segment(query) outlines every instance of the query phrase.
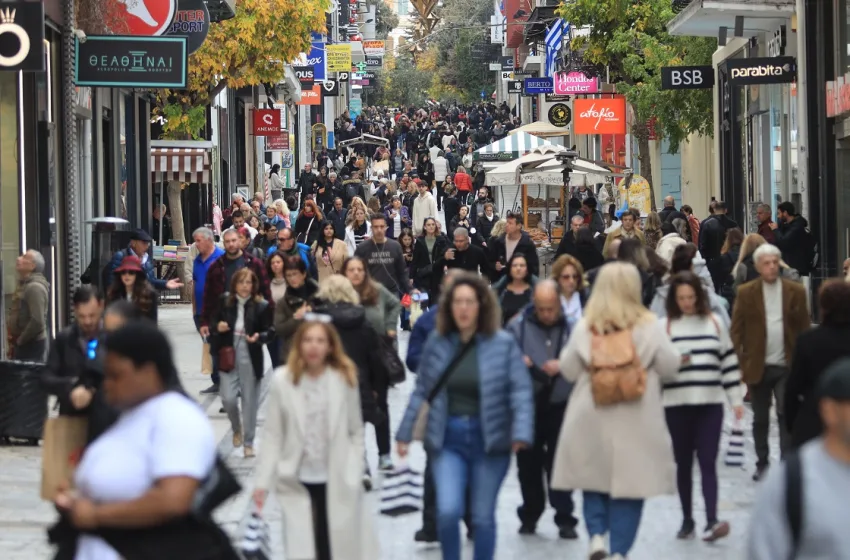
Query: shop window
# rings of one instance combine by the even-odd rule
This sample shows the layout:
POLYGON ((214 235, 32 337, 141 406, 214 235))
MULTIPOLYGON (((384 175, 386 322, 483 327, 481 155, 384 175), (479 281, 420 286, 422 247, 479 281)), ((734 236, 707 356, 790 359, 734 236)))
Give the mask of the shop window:
MULTIPOLYGON (((18 135, 19 119, 17 107, 18 94, 17 87, 17 73, 0 71, 0 274, 2 274, 2 309, 3 315, 2 330, 5 334, 5 319, 16 285, 15 261, 19 255, 21 242, 20 235, 20 224, 19 163, 18 152, 19 140, 18 135)), ((0 345, 5 344, 5 339, 0 345)))

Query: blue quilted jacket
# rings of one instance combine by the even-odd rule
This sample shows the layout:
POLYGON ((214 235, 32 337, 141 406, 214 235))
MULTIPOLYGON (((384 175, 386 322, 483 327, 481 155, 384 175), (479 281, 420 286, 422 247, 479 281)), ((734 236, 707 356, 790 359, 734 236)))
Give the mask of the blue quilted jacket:
MULTIPOLYGON (((491 336, 476 335, 477 351, 480 381, 480 412, 485 448, 488 453, 509 453, 513 441, 533 444, 534 424, 534 407, 532 382, 523 361, 521 352, 513 336, 502 330, 491 336)), ((396 436, 397 441, 410 442, 418 411, 461 345, 458 333, 444 336, 434 332, 429 337, 423 350, 415 387, 396 436)), ((429 452, 436 452, 442 449, 448 417, 448 398, 444 388, 435 398, 431 405, 424 445, 429 452)))

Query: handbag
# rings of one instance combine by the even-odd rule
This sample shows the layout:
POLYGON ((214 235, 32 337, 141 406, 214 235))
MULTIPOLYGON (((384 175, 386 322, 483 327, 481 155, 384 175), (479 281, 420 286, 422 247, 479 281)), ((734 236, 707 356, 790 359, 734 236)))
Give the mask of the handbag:
POLYGON ((381 360, 387 371, 390 386, 394 386, 403 383, 406 378, 406 369, 394 345, 394 338, 385 335, 379 337, 379 349, 381 360))
POLYGON ((228 373, 234 370, 236 359, 234 346, 225 346, 218 349, 218 369, 222 372, 228 373))
POLYGON ((271 560, 272 556, 271 548, 269 524, 263 519, 259 511, 253 511, 250 516, 245 526, 239 546, 239 551, 245 560, 271 560))
POLYGON ((42 457, 41 499, 49 501, 54 501, 61 487, 72 484, 74 471, 80 460, 87 441, 88 431, 88 418, 84 416, 60 416, 47 419, 44 427, 42 457))
POLYGON ((208 476, 199 485, 193 498, 192 513, 199 518, 209 517, 220 505, 241 491, 242 487, 239 481, 221 457, 217 455, 214 465, 208 476))
POLYGON ((427 429, 427 425, 431 404, 433 400, 444 386, 448 379, 460 362, 472 347, 475 339, 473 338, 461 348, 449 364, 428 394, 427 398, 422 404, 418 411, 412 434, 414 441, 424 441, 427 429))

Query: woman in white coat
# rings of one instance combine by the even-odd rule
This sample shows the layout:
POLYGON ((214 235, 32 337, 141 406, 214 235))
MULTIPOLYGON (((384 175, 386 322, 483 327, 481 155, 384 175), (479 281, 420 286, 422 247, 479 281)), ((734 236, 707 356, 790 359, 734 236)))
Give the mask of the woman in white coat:
POLYGON ((295 334, 286 366, 276 370, 272 382, 257 470, 254 501, 261 510, 269 490, 275 489, 282 511, 286 559, 291 560, 371 560, 380 557, 361 483, 364 442, 356 366, 345 354, 339 338, 332 326, 319 316, 309 316, 295 334))

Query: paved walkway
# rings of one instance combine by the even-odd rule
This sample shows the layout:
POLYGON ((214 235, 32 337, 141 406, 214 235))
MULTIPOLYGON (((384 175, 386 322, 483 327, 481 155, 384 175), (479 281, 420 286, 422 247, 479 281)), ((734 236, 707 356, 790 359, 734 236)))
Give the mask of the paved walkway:
MULTIPOLYGON (((755 489, 748 471, 723 466, 721 458, 720 516, 732 524, 732 534, 713 546, 697 540, 682 542, 674 538, 682 519, 677 496, 658 497, 647 502, 637 543, 631 556, 632 560, 680 560, 687 557, 697 560, 731 560, 743 558, 745 536, 755 489)), ((44 530, 56 516, 52 506, 39 500, 40 449, 27 447, 1 447, 0 452, 0 557, 4 560, 30 560, 50 557, 50 548, 45 541, 44 530)), ((513 466, 500 493, 497 516, 499 525, 498 560, 548 560, 552 558, 586 558, 587 538, 580 524, 580 541, 559 541, 550 510, 541 519, 537 535, 528 537, 516 534, 519 526, 515 511, 521 500, 515 469, 513 466)), ((246 490, 217 511, 217 518, 232 535, 238 535, 240 526, 250 508, 254 460, 244 460, 241 449, 233 450, 229 425, 217 399, 197 397, 207 411, 220 440, 219 450, 243 481, 246 490)), ((188 391, 195 396, 208 385, 208 379, 198 373, 201 344, 192 324, 189 306, 167 306, 160 309, 160 323, 169 335, 175 350, 178 369, 188 391)), ((370 495, 381 546, 381 560, 439 560, 439 548, 415 544, 411 538, 422 522, 417 514, 394 518, 377 515, 377 494, 370 495)), ((271 521, 275 558, 284 559, 279 509, 273 498, 267 507, 266 517, 271 521)), ((390 392, 391 423, 396 427, 413 384, 409 381, 390 392)), ((704 522, 698 478, 695 484, 695 515, 700 529, 704 522)), ((367 449, 375 473, 377 453, 373 430, 367 430, 367 449)), ((424 455, 418 445, 411 450, 410 464, 416 468, 423 467, 424 455)), ((747 438, 747 454, 751 469, 754 455, 751 438, 747 438)), ((260 411, 260 436, 256 444, 258 452, 262 453, 261 435, 264 412, 260 411)), ((778 441, 774 429, 771 438, 772 449, 778 454, 778 441)), ((406 353, 406 333, 401 333, 400 350, 406 353)), ((471 558, 471 547, 467 546, 466 556, 471 558)))

